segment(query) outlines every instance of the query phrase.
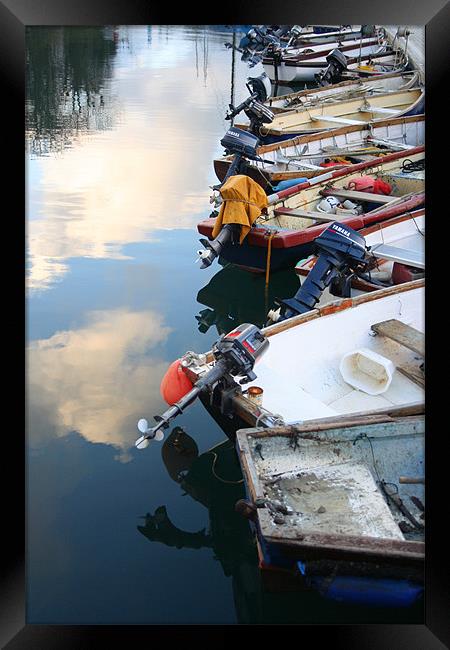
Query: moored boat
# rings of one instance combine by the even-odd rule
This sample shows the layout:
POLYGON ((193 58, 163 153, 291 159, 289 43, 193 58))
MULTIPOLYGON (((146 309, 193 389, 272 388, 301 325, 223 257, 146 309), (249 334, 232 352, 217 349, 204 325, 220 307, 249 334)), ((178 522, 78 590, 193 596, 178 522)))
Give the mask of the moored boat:
POLYGON ((310 88, 277 96, 270 96, 264 104, 276 113, 313 105, 318 103, 336 101, 348 99, 368 93, 380 93, 406 89, 417 86, 419 81, 419 71, 414 70, 399 72, 391 72, 371 77, 360 77, 356 79, 349 79, 337 83, 315 88, 310 88))
MULTIPOLYGON (((283 181, 290 181, 300 177, 311 178, 324 172, 324 167, 343 168, 346 164, 360 162, 388 152, 415 147, 425 143, 425 115, 417 115, 405 117, 384 119, 373 123, 342 126, 330 130, 308 134, 258 147, 256 152, 260 159, 246 161, 245 173, 255 180, 268 192, 273 191, 274 186, 283 181)), ((223 181, 233 161, 233 155, 227 155, 214 159, 214 169, 219 180, 223 181)))
MULTIPOLYGON (((386 119, 386 117, 398 117, 423 114, 424 110, 425 93, 423 88, 413 88, 400 91, 390 92, 372 96, 340 101, 297 110, 293 110, 277 114, 271 122, 260 127, 260 136, 266 144, 277 140, 292 138, 299 135, 321 131, 347 125, 359 125, 386 119)), ((247 124, 235 124, 237 128, 248 129, 247 124)))
POLYGON ((257 537, 261 566, 289 570, 291 575, 296 575, 299 584, 317 590, 325 597, 343 602, 379 606, 411 606, 423 593, 425 539, 424 450, 425 425, 423 403, 407 407, 387 409, 350 417, 336 417, 288 427, 255 428, 238 431, 236 444, 246 485, 247 499, 239 508, 252 518, 257 537))
MULTIPOLYGON (((269 422, 289 425, 383 408, 401 407, 424 400, 424 278, 413 281, 350 298, 339 299, 324 306, 265 328, 262 333, 269 341, 268 349, 255 365, 256 378, 248 383, 244 393, 235 390, 228 405, 229 415, 221 421, 220 410, 222 395, 220 386, 201 398, 205 408, 222 424, 226 422, 226 433, 232 436, 237 429, 269 422), (257 387, 263 403, 253 401, 251 387, 257 387)), ((200 369, 186 369, 191 381, 195 381, 200 369)))
MULTIPOLYGON (((424 171, 409 173, 402 171, 404 162, 409 160, 414 164, 424 163, 424 147, 417 147, 406 152, 399 152, 334 171, 329 171, 306 182, 278 192, 268 198, 268 206, 253 223, 242 243, 232 239, 221 246, 219 257, 250 271, 265 272, 295 266, 298 260, 312 253, 313 241, 331 220, 337 220, 357 230, 374 223, 397 215, 421 205, 424 199, 424 171), (320 204, 325 195, 334 194, 346 194, 346 199, 354 200, 358 196, 358 203, 366 208, 357 208, 358 214, 343 208, 339 215, 320 212, 320 204), (365 178, 387 183, 390 188, 389 196, 369 194, 353 193, 347 188, 355 182, 359 183, 361 174, 366 174, 365 178)), ((199 233, 213 240, 213 231, 217 219, 209 218, 199 223, 197 227, 199 233)), ((208 241, 204 239, 203 244, 208 247, 208 241)))
POLYGON ((304 54, 299 57, 280 57, 263 58, 264 69, 269 78, 277 84, 286 84, 316 81, 316 76, 326 71, 329 65, 328 58, 333 51, 341 52, 346 59, 345 68, 341 73, 341 77, 354 75, 354 77, 392 72, 400 72, 408 68, 409 60, 406 54, 400 50, 395 50, 385 45, 367 45, 360 50, 355 47, 351 49, 343 45, 323 54, 317 53, 304 54))
POLYGON ((344 41, 335 39, 327 41, 323 43, 316 43, 312 42, 305 45, 281 48, 276 48, 274 52, 267 53, 263 60, 264 65, 278 55, 283 62, 292 60, 301 61, 306 58, 313 58, 324 57, 332 51, 337 48, 347 56, 360 55, 370 55, 385 47, 385 33, 383 29, 377 34, 365 37, 358 36, 344 41))

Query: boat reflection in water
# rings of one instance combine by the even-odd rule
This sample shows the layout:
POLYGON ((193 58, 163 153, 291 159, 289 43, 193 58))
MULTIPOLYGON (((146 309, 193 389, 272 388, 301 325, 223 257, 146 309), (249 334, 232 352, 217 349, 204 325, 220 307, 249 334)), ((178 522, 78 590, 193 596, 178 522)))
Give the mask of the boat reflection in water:
POLYGON ((238 623, 260 622, 261 618, 260 590, 260 579, 256 546, 247 520, 235 511, 235 503, 245 495, 244 485, 235 449, 231 442, 227 440, 199 455, 195 441, 179 427, 175 427, 164 443, 162 449, 162 459, 170 477, 179 484, 182 490, 209 510, 209 531, 188 532, 180 529, 172 523, 164 505, 157 507, 153 515, 145 514, 145 524, 136 528, 152 542, 158 541, 168 546, 193 549, 210 548, 221 565, 225 576, 231 577, 237 618, 238 623))
POLYGON ((299 287, 299 278, 293 269, 274 272, 269 277, 269 285, 265 287, 265 275, 261 273, 251 273, 229 264, 211 278, 208 284, 198 292, 197 301, 207 307, 199 312, 195 317, 198 322, 199 332, 206 333, 211 326, 215 325, 219 334, 227 333, 239 324, 247 322, 260 326, 265 324, 268 310, 274 303, 275 298, 286 298, 292 296, 299 287))
POLYGON ((421 622, 423 614, 420 605, 399 613, 395 608, 368 607, 328 601, 306 587, 302 580, 288 575, 286 571, 277 575, 272 571, 261 573, 259 566, 257 549, 252 529, 247 519, 235 510, 236 502, 245 497, 245 488, 238 460, 233 443, 227 439, 200 455, 196 443, 182 428, 176 426, 162 446, 162 459, 170 477, 179 484, 182 491, 207 508, 209 516, 209 529, 195 532, 184 531, 173 524, 164 505, 157 507, 153 514, 147 513, 144 518, 144 524, 136 527, 150 542, 158 542, 177 549, 187 548, 194 549, 210 548, 216 559, 220 562, 225 576, 231 578, 237 623, 257 624, 262 623, 354 623, 399 621, 406 623, 421 622))

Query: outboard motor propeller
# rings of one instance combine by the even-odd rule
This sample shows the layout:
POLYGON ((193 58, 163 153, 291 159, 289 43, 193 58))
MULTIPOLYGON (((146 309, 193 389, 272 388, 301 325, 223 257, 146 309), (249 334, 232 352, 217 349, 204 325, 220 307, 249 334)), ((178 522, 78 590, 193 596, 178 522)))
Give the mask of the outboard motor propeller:
POLYGON ((348 226, 344 226, 337 222, 333 222, 316 238, 315 243, 318 254, 316 263, 293 298, 276 301, 280 308, 276 310, 270 310, 268 314, 269 321, 274 322, 280 321, 312 310, 320 299, 323 292, 329 285, 332 294, 344 297, 349 297, 351 279, 357 269, 365 270, 369 261, 368 250, 366 246, 364 237, 348 226))
POLYGON ((192 389, 162 414, 154 417, 157 423, 154 427, 148 428, 148 422, 144 418, 140 419, 137 426, 142 435, 134 444, 139 449, 145 449, 151 439, 162 440, 164 436, 161 430, 167 428, 171 420, 180 414, 192 403, 202 391, 210 389, 219 381, 225 381, 228 386, 228 390, 234 392, 241 389, 233 377, 240 376, 239 385, 257 379, 253 369, 256 362, 268 348, 269 342, 258 327, 252 324, 245 323, 240 325, 227 334, 220 337, 213 346, 212 351, 216 361, 215 365, 197 380, 192 389))
POLYGON ((326 58, 329 65, 325 70, 315 75, 315 79, 319 86, 325 86, 337 83, 342 80, 342 73, 347 67, 348 62, 346 56, 337 48, 330 52, 326 58))

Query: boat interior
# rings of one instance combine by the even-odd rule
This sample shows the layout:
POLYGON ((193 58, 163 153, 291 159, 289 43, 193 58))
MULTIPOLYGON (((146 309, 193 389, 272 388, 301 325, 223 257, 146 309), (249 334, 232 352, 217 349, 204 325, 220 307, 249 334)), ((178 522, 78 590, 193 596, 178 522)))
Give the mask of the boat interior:
POLYGON ((399 116, 406 111, 419 100, 424 91, 419 87, 406 90, 388 93, 377 94, 367 97, 327 104, 323 104, 319 107, 297 111, 293 110, 276 115, 272 122, 263 128, 268 132, 277 130, 283 133, 303 131, 316 131, 335 127, 369 122, 389 117, 399 116))
POLYGON ((256 379, 245 387, 257 386, 263 389, 263 407, 272 413, 280 415, 287 424, 381 408, 399 406, 424 400, 424 357, 423 344, 424 320, 424 279, 353 298, 353 306, 335 311, 327 305, 325 315, 295 324, 295 318, 280 325, 286 328, 271 336, 268 350, 255 366, 256 379), (359 353, 360 349, 371 351, 383 357, 373 364, 359 353), (386 321, 396 321, 383 327, 378 325, 386 321))
POLYGON ((287 110, 300 109, 306 106, 312 106, 319 103, 332 103, 365 95, 383 94, 387 91, 395 90, 399 90, 411 88, 418 84, 419 78, 417 71, 410 71, 402 73, 394 74, 386 78, 383 74, 380 79, 370 80, 370 86, 364 78, 351 83, 345 81, 342 86, 335 89, 332 93, 325 88, 322 92, 312 89, 308 91, 303 91, 291 93, 278 97, 272 96, 266 101, 266 105, 275 113, 286 112, 287 110))
POLYGON ((283 435, 275 429, 266 434, 259 435, 247 429, 248 462, 254 470, 249 475, 257 478, 258 485, 252 487, 257 495, 275 503, 281 503, 286 510, 283 534, 287 539, 300 529, 305 534, 365 537, 420 542, 424 541, 425 519, 424 470, 424 446, 425 424, 423 414, 398 419, 394 422, 364 423, 354 426, 343 424, 322 430, 303 432, 300 428, 283 435))
MULTIPOLYGON (((361 178, 361 174, 344 176, 333 181, 327 188, 327 193, 335 196, 339 202, 334 213, 325 213, 320 211, 320 204, 324 197, 317 189, 313 187, 301 191, 296 198, 290 200, 286 208, 278 207, 263 214, 255 221, 255 225, 278 230, 302 230, 321 223, 342 220, 356 214, 366 214, 371 211, 385 206, 402 197, 406 197, 411 194, 424 191, 425 170, 421 169, 414 171, 410 171, 397 161, 395 165, 389 165, 375 173, 367 173, 366 176, 386 182, 391 186, 392 190, 388 196, 367 193, 367 200, 362 193, 346 189, 353 180, 361 178), (358 208, 349 208, 343 205, 347 201, 351 201, 358 208)), ((423 151, 408 158, 412 163, 418 163, 426 158, 423 151)))

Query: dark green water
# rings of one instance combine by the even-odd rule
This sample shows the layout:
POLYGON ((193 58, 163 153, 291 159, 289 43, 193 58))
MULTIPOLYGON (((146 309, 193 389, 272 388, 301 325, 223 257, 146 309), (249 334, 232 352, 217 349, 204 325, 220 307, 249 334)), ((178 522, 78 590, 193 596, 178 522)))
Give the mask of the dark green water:
MULTIPOLYGON (((245 320, 261 324, 274 296, 291 296, 299 283, 293 271, 275 274, 266 298, 262 278, 215 265, 204 271, 194 264, 197 241, 196 223, 209 214, 210 185, 216 182, 211 160, 223 151, 219 141, 229 126, 224 117, 231 95, 231 52, 223 46, 233 35, 219 27, 135 27, 109 28, 27 28, 27 335, 27 444, 27 619, 28 623, 99 624, 313 622, 420 621, 422 612, 392 612, 352 608, 325 602, 315 595, 269 594, 260 583, 255 546, 246 521, 234 512, 234 503, 244 495, 238 463, 232 445, 198 402, 176 422, 183 428, 182 445, 174 443, 175 434, 141 452, 134 448, 137 420, 165 409, 158 387, 168 365, 187 350, 207 351, 220 333, 245 320)), ((244 100, 249 69, 237 59, 234 82, 236 102, 244 100)))

